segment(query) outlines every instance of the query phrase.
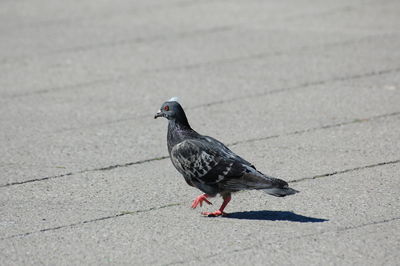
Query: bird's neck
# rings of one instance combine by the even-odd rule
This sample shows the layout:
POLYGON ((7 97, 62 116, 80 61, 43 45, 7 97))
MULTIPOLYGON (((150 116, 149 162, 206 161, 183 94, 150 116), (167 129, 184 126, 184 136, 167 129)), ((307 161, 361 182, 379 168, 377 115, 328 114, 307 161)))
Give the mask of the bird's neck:
POLYGON ((172 120, 169 120, 168 129, 168 137, 167 135, 168 143, 168 148, 169 152, 171 151, 172 147, 189 137, 189 139, 192 135, 197 134, 190 126, 185 115, 185 120, 180 120, 176 119, 172 120))
POLYGON ((192 129, 189 124, 187 120, 183 122, 175 120, 169 120, 168 128, 172 130, 172 129, 183 130, 192 130, 192 129))
POLYGON ((174 128, 180 130, 192 130, 190 126, 187 118, 185 113, 181 107, 180 110, 177 112, 175 117, 174 118, 174 119, 169 120, 169 129, 173 129, 174 128))
POLYGON ((191 129, 187 118, 185 113, 182 108, 176 115, 176 118, 172 121, 174 121, 177 127, 182 128, 191 129))

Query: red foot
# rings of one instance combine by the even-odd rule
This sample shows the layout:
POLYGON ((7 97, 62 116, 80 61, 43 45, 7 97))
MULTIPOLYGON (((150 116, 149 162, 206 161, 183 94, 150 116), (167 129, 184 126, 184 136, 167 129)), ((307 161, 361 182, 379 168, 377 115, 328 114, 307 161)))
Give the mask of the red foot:
POLYGON ((202 215, 210 217, 226 216, 228 215, 228 214, 220 210, 218 210, 214 212, 202 212, 202 215))
POLYGON ((203 194, 199 196, 193 201, 191 208, 192 207, 193 209, 196 208, 199 204, 201 208, 203 202, 204 200, 207 204, 212 205, 212 203, 211 202, 207 200, 208 195, 207 194, 203 194))

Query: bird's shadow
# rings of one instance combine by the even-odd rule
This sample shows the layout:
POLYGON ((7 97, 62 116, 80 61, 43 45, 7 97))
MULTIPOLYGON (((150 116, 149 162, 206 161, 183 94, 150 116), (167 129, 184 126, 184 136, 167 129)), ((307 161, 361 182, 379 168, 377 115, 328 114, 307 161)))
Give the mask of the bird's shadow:
POLYGON ((258 220, 281 221, 289 221, 294 222, 309 223, 324 222, 329 221, 328 219, 318 218, 305 216, 297 214, 293 212, 287 211, 274 211, 262 210, 260 211, 256 211, 236 212, 230 213, 226 216, 222 216, 225 218, 235 219, 254 220, 258 220))

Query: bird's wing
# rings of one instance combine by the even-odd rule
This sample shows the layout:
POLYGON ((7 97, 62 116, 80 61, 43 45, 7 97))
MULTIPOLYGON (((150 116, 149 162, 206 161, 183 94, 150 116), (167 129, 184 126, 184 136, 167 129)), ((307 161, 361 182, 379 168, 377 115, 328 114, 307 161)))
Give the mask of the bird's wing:
POLYGON ((178 170, 186 179, 190 179, 196 182, 210 185, 215 184, 228 177, 241 176, 244 170, 244 168, 241 163, 226 155, 218 146, 206 141, 203 139, 188 139, 174 146, 171 151, 171 158, 173 163, 178 170))
POLYGON ((245 165, 247 165, 252 167, 255 169, 254 165, 252 165, 252 164, 233 152, 221 142, 216 139, 209 136, 204 136, 204 140, 208 142, 212 145, 218 147, 218 148, 223 155, 229 158, 239 162, 245 165))
POLYGON ((206 192, 218 189, 224 191, 234 191, 250 189, 261 189, 282 188, 287 187, 287 183, 279 179, 267 176, 256 170, 251 164, 235 154, 231 151, 222 148, 214 142, 204 141, 204 139, 188 139, 174 146, 171 151, 171 158, 173 163, 178 170, 185 178, 188 183, 206 192))

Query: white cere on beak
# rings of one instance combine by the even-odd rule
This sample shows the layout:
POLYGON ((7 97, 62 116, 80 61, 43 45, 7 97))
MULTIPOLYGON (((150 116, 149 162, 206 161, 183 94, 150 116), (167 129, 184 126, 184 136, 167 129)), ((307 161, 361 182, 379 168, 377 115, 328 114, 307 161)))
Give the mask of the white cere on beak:
POLYGON ((176 97, 173 97, 167 101, 171 102, 173 101, 178 102, 179 101, 178 97, 174 96, 176 97))

